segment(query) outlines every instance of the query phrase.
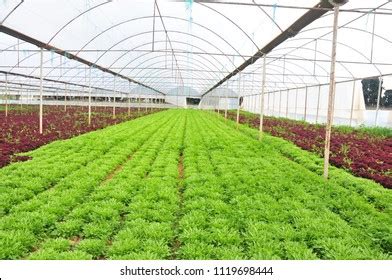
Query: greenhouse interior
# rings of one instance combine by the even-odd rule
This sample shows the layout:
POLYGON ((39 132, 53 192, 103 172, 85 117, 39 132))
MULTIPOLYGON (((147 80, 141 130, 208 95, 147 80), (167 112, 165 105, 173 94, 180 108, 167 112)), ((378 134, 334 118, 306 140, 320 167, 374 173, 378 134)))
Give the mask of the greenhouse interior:
POLYGON ((392 2, 387 0, 263 0, 0 0, 0 260, 392 260, 392 35, 390 30, 392 19, 392 2))

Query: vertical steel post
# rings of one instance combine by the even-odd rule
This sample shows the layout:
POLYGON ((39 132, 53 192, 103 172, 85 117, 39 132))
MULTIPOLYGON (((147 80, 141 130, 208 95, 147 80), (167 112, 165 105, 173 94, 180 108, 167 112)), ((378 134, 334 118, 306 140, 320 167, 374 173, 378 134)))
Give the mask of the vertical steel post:
POLYGON ((131 95, 130 97, 131 93, 131 83, 129 80, 128 85, 128 116, 130 116, 131 104, 131 95))
POLYGON ((239 127, 240 112, 240 108, 241 92, 241 73, 239 73, 238 82, 238 94, 237 109, 236 124, 237 130, 239 127))
POLYGON ((318 92, 317 104, 316 115, 316 124, 318 123, 319 113, 320 107, 319 109, 320 105, 321 85, 319 85, 318 92))
POLYGON ((83 88, 83 92, 82 107, 84 110, 84 104, 86 92, 86 88, 87 90, 87 94, 88 92, 89 87, 87 85, 87 67, 86 65, 84 74, 85 76, 85 82, 83 88))
POLYGON ((67 84, 64 85, 65 90, 64 95, 64 110, 66 113, 67 109, 67 93, 68 87, 67 89, 67 84))
POLYGON ((263 135, 263 126, 264 108, 264 97, 265 93, 266 75, 266 54, 264 54, 263 63, 263 68, 262 85, 262 89, 260 99, 260 115, 259 120, 260 118, 259 127, 259 140, 261 140, 263 135))
POLYGON ((271 92, 269 92, 267 93, 268 99, 268 105, 267 103, 268 109, 268 113, 271 117, 272 115, 272 106, 270 104, 272 100, 271 95, 272 95, 271 92))
POLYGON ((220 113, 220 93, 218 96, 218 116, 220 113))
POLYGON ((314 57, 313 73, 314 77, 316 74, 316 67, 317 53, 318 41, 316 38, 315 42, 314 57))
POLYGON ((295 119, 297 119, 297 113, 298 99, 298 88, 296 88, 295 103, 295 119))
POLYGON ((19 93, 20 103, 20 107, 22 110, 23 106, 23 102, 22 98, 23 90, 23 85, 20 85, 19 93))
POLYGON ((283 91, 279 90, 279 113, 278 114, 280 118, 281 116, 281 106, 282 96, 282 92, 283 91))
POLYGON ((155 92, 155 97, 154 102, 154 109, 153 107, 154 111, 158 106, 159 105, 155 105, 156 104, 158 103, 158 99, 157 92, 155 92))
POLYGON ((273 93, 272 100, 272 104, 273 102, 272 107, 272 114, 270 115, 274 116, 275 114, 275 98, 276 90, 275 88, 273 93))
POLYGON ((229 104, 228 101, 229 103, 228 98, 228 96, 229 84, 227 80, 226 93, 226 99, 225 114, 225 118, 227 121, 228 112, 228 108, 229 104))
POLYGON ((141 101, 140 92, 139 88, 137 88, 138 98, 138 116, 140 116, 141 106, 141 101))
POLYGON ((379 78, 379 87, 377 99, 377 103, 375 119, 375 126, 377 126, 378 122, 378 117, 380 108, 380 104, 382 91, 382 86, 383 80, 381 76, 379 78))
MULTIPOLYGON (((148 112, 148 108, 146 100, 147 102, 147 99, 149 103, 150 101, 150 99, 148 98, 144 98, 145 102, 145 106, 146 104, 145 109, 146 114, 148 112)), ((141 87, 140 88, 141 90, 141 87)))
POLYGON ((336 57, 337 41, 338 29, 339 7, 338 5, 334 5, 334 17, 333 32, 332 51, 331 58, 330 81, 329 88, 328 109, 326 129, 325 145, 324 158, 324 178, 328 180, 329 167, 330 147, 331 135, 331 131, 333 120, 334 107, 336 84, 335 79, 336 57))
POLYGON ((307 105, 308 101, 307 103, 308 99, 308 88, 306 85, 305 90, 305 100, 304 115, 304 121, 308 120, 307 119, 307 105))
POLYGON ((373 63, 374 49, 374 43, 375 35, 376 19, 376 14, 374 14, 373 23, 372 31, 371 48, 370 62, 373 63))
POLYGON ((60 78, 58 79, 62 79, 63 73, 62 68, 63 70, 62 66, 63 67, 62 59, 64 58, 61 56, 60 56, 60 67, 59 72, 60 70, 60 78))
POLYGON ((113 103, 112 114, 112 118, 115 119, 116 117, 116 76, 113 76, 113 103))
POLYGON ((42 134, 43 132, 43 48, 41 48, 40 57, 40 96, 39 115, 39 133, 42 134))
POLYGON ((8 83, 8 75, 9 74, 5 73, 5 80, 6 84, 5 93, 5 116, 8 117, 8 90, 9 92, 8 83))
POLYGON ((351 128, 352 125, 353 115, 355 100, 356 83, 355 79, 353 82, 353 89, 352 94, 351 107, 350 116, 350 120, 349 124, 351 128))
POLYGON ((256 97, 258 96, 254 95, 253 96, 252 100, 253 102, 253 113, 256 113, 256 104, 257 100, 256 97))
MULTIPOLYGON (((176 93, 176 100, 177 108, 179 108, 179 88, 177 84, 176 93)), ((177 73, 176 75, 176 82, 177 80, 177 73)))
POLYGON ((288 118, 288 114, 289 102, 289 90, 287 90, 286 93, 286 116, 284 117, 288 118))
POLYGON ((89 88, 88 105, 88 124, 90 127, 91 123, 91 99, 92 89, 91 82, 92 84, 91 77, 91 65, 89 68, 89 88))

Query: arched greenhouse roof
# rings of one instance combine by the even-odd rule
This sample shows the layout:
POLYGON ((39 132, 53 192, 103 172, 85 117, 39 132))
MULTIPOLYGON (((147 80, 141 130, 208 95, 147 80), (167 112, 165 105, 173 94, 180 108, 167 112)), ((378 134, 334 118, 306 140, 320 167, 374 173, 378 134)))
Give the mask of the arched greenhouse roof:
MULTIPOLYGON (((107 1, 85 0, 1 0, 0 5, 0 41, 1 73, 7 74, 7 82, 27 89, 36 87, 39 83, 40 71, 40 49, 44 49, 42 73, 45 87, 61 88, 64 84, 74 88, 86 86, 91 75, 92 87, 108 95, 114 87, 117 92, 135 92, 135 88, 143 87, 149 94, 172 95, 180 89, 181 94, 201 95, 214 94, 214 89, 230 87, 234 91, 243 95, 261 92, 263 70, 261 57, 266 53, 266 90, 287 89, 329 83, 332 37, 333 9, 327 0, 303 0, 295 1, 281 0, 210 1, 120 0, 107 1)), ((389 28, 392 11, 392 2, 385 0, 362 1, 352 0, 340 8, 336 77, 337 82, 392 73, 392 37, 389 28)))

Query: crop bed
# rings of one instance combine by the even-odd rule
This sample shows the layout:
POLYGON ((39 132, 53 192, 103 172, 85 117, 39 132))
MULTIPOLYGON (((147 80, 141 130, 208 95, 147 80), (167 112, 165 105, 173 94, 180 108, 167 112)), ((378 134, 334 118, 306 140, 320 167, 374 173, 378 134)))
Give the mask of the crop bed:
MULTIPOLYGON (((12 162, 19 161, 28 160, 29 158, 25 156, 17 156, 16 154, 29 151, 56 140, 63 139, 67 139, 81 134, 99 129, 141 116, 147 114, 143 109, 139 114, 138 109, 132 109, 130 115, 128 115, 128 110, 123 108, 116 108, 116 119, 112 118, 112 108, 93 108, 92 117, 92 122, 90 126, 87 125, 88 115, 87 108, 79 107, 68 107, 65 113, 63 107, 51 106, 45 106, 44 110, 43 125, 44 129, 43 134, 39 134, 39 117, 38 112, 39 108, 34 106, 26 106, 22 108, 15 106, 10 108, 7 118, 4 112, 0 112, 0 168, 12 162)), ((1 106, 0 111, 5 109, 1 106)))
MULTIPOLYGON (((377 135, 371 130, 357 130, 337 127, 333 129, 331 140, 331 152, 330 161, 334 166, 343 168, 358 176, 371 179, 381 184, 386 188, 392 189, 392 136, 390 130, 386 129, 380 133, 376 128, 377 135)), ((288 119, 264 117, 264 130, 270 134, 290 141, 305 150, 313 152, 323 157, 325 141, 325 127, 288 119)), ((259 116, 248 113, 241 113, 240 118, 240 123, 259 129, 259 116)), ((228 112, 228 118, 236 121, 236 113, 228 112)))
POLYGON ((341 169, 331 168, 331 179, 327 182, 320 175, 322 163, 318 157, 300 149, 287 141, 266 135, 261 142, 256 140, 258 132, 243 125, 237 130, 232 122, 225 122, 223 118, 211 113, 191 110, 168 110, 93 132, 68 140, 55 142, 29 153, 33 160, 12 164, 0 170, 0 259, 280 259, 392 259, 392 193, 372 181, 355 177, 341 169))

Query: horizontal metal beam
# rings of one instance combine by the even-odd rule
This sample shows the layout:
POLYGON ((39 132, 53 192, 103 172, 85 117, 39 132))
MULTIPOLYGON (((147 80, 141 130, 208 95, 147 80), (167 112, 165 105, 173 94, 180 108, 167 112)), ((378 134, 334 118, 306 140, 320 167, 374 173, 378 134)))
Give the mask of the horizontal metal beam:
POLYGON ((88 66, 110 74, 139 85, 146 88, 161 94, 165 95, 165 94, 149 86, 142 83, 120 74, 113 71, 109 69, 84 59, 71 53, 45 43, 27 35, 3 25, 0 25, 0 32, 29 43, 34 45, 40 48, 45 49, 58 54, 69 59, 77 61, 88 66))
MULTIPOLYGON (((209 4, 221 4, 228 5, 243 6, 264 7, 277 8, 295 10, 310 10, 329 11, 329 8, 325 7, 320 7, 316 6, 314 7, 310 7, 294 5, 269 4, 254 3, 244 2, 226 1, 210 0, 194 0, 194 2, 204 3, 209 4)), ((371 14, 392 15, 389 9, 385 9, 387 12, 381 11, 374 11, 370 8, 361 8, 357 9, 340 9, 340 12, 347 13, 371 14)), ((179 1, 184 1, 182 0, 176 0, 179 1)))
MULTIPOLYGON (((19 77, 28 78, 26 79, 40 80, 40 77, 33 76, 19 73, 9 72, 0 70, 0 74, 15 76, 19 77)), ((43 81, 50 82, 67 85, 75 86, 84 88, 88 88, 90 86, 74 83, 56 80, 53 79, 43 78, 43 81)), ((107 89, 98 87, 91 87, 92 89, 106 91, 112 91, 111 89, 107 89)))

